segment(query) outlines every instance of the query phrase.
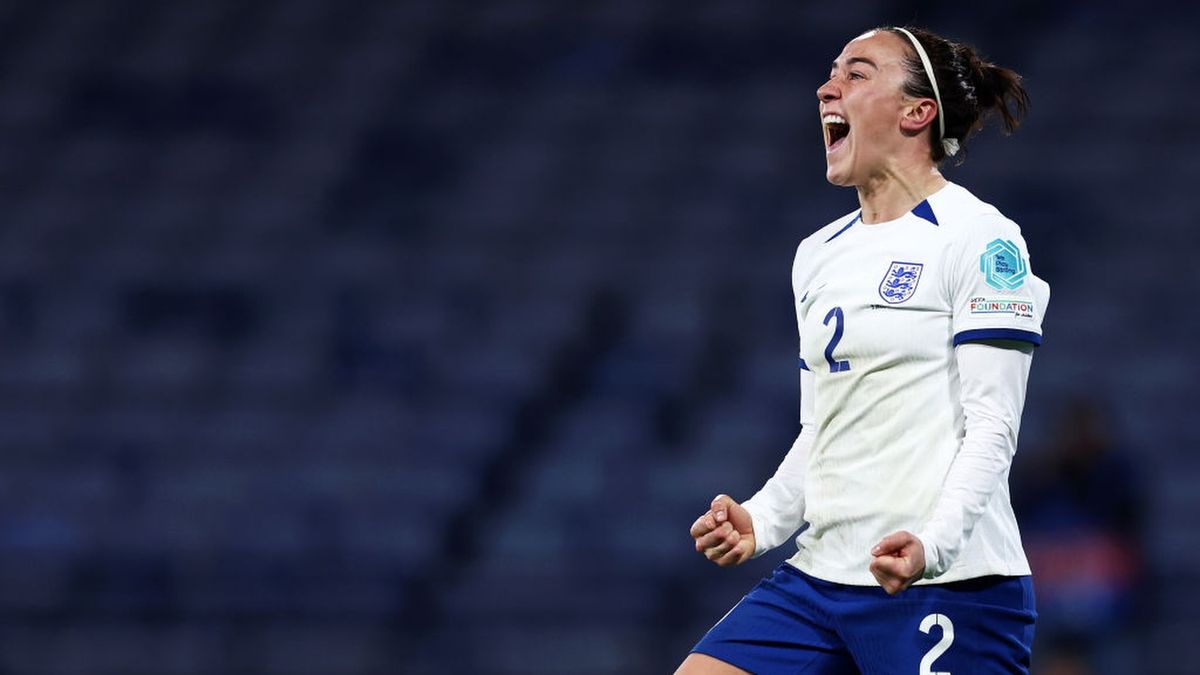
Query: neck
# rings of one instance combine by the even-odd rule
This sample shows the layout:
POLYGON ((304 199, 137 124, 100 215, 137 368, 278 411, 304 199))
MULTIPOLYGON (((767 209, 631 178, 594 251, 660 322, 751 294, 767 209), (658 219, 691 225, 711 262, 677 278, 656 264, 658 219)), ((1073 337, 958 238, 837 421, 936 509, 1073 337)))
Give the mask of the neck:
POLYGON ((944 187, 948 183, 935 166, 929 165, 923 167, 905 170, 897 166, 887 166, 881 171, 857 187, 862 214, 862 223, 870 224, 895 220, 911 210, 930 195, 944 187))

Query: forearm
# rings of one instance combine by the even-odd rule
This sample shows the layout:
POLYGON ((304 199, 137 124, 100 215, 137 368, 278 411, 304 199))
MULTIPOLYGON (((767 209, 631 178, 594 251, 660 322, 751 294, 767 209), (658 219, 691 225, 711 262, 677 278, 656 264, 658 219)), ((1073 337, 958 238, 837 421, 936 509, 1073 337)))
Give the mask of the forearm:
POLYGON ((775 473, 757 493, 742 505, 751 513, 756 543, 754 557, 758 557, 785 542, 803 523, 805 505, 804 498, 804 484, 809 458, 816 436, 816 426, 814 422, 815 394, 814 375, 802 365, 799 375, 801 431, 782 461, 775 473))
POLYGON ((1032 349, 970 342, 955 348, 960 377, 961 401, 965 418, 965 434, 960 448, 944 481, 942 490, 931 517, 916 534, 923 544, 926 561, 925 578, 933 578, 946 572, 958 556, 992 497, 1006 477, 1015 453, 1027 379, 1032 357, 1032 349))

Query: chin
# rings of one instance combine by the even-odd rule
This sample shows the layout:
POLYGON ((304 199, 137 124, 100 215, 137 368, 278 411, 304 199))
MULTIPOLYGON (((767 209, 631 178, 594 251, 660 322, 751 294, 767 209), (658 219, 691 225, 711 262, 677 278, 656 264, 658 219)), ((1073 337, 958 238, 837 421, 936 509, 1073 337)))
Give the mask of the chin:
POLYGON ((837 170, 832 166, 828 166, 826 173, 826 178, 829 183, 836 186, 847 187, 854 185, 854 183, 846 172, 837 170))
POLYGON ((850 148, 843 146, 835 153, 827 154, 826 159, 827 164, 826 173, 826 180, 833 185, 845 187, 852 186, 856 184, 853 178, 854 156, 849 152, 850 148))

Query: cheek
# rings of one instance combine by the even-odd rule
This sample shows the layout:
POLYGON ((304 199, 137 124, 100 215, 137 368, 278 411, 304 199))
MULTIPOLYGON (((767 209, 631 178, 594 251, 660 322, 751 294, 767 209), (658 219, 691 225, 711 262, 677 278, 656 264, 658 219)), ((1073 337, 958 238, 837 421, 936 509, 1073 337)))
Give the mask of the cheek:
POLYGON ((900 102, 891 92, 872 90, 862 90, 854 102, 854 112, 857 117, 874 127, 885 125, 888 120, 894 118, 895 112, 899 106, 900 102))
POLYGON ((858 122, 854 125, 855 131, 861 131, 859 138, 875 140, 886 138, 894 126, 894 119, 877 107, 867 108, 866 114, 860 114, 858 122))

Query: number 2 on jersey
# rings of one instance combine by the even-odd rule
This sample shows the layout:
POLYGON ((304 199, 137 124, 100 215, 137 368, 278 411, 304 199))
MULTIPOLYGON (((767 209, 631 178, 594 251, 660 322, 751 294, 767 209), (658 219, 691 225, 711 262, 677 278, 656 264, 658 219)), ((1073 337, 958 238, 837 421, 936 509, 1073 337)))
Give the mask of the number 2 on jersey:
POLYGON ((953 624, 947 616, 940 614, 929 614, 924 618, 919 627, 922 633, 929 634, 933 626, 939 626, 942 630, 941 638, 924 656, 919 665, 919 675, 952 675, 947 671, 932 671, 933 662, 949 649, 954 640, 954 629, 953 624))
POLYGON ((833 355, 833 351, 841 340, 844 332, 844 314, 841 307, 834 307, 829 311, 822 324, 828 326, 831 319, 835 320, 835 325, 833 335, 824 352, 824 356, 829 364, 831 373, 845 372, 850 370, 850 364, 848 360, 836 361, 833 355))

